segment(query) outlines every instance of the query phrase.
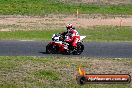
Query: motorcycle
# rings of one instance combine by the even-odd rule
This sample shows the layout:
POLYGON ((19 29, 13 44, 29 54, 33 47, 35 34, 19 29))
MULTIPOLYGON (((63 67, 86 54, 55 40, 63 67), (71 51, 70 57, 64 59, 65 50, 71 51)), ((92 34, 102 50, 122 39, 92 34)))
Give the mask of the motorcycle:
POLYGON ((52 39, 52 40, 46 47, 46 53, 49 54, 58 54, 58 53, 70 55, 71 54, 75 55, 79 55, 83 52, 84 48, 84 44, 83 46, 82 41, 86 36, 80 36, 80 39, 77 43, 77 48, 72 47, 72 44, 70 43, 68 43, 64 41, 66 36, 65 37, 60 34, 53 34, 52 39))

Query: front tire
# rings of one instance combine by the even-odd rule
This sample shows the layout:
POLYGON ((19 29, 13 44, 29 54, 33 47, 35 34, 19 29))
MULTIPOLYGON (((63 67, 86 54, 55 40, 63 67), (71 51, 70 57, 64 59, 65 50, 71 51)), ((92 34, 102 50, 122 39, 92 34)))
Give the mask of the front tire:
POLYGON ((83 52, 84 48, 84 45, 80 42, 78 44, 77 42, 77 47, 73 53, 73 55, 79 55, 83 52))

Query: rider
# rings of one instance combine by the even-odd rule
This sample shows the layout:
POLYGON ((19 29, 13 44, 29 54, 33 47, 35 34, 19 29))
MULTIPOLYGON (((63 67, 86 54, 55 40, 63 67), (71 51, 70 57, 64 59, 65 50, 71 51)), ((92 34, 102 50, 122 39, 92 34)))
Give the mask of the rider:
POLYGON ((63 36, 67 36, 65 40, 67 42, 71 43, 74 48, 78 47, 77 46, 77 42, 80 40, 80 36, 77 31, 76 31, 74 26, 72 25, 74 24, 69 24, 65 27, 67 28, 67 32, 63 32, 62 34, 63 36))

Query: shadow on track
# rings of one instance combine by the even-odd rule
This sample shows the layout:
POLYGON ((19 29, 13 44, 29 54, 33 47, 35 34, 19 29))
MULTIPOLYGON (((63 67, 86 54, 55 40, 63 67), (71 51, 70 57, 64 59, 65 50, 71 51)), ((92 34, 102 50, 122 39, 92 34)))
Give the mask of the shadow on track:
POLYGON ((45 54, 49 54, 45 52, 40 52, 38 53, 45 54))

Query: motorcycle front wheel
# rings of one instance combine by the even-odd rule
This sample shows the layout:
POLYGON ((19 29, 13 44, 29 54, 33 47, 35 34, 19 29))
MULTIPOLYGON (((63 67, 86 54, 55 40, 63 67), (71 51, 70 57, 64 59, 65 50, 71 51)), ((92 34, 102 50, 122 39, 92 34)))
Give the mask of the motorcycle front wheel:
POLYGON ((83 52, 84 48, 84 45, 80 42, 78 43, 77 44, 77 48, 73 51, 73 55, 79 55, 83 52))

